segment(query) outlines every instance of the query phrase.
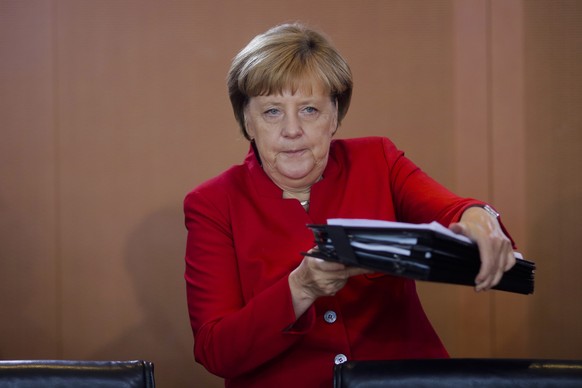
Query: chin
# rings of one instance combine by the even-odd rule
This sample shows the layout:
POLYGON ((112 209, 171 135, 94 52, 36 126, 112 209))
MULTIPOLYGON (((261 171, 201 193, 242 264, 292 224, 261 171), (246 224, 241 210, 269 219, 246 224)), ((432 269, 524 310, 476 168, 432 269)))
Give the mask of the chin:
POLYGON ((287 168, 279 169, 278 173, 287 178, 288 179, 302 179, 307 177, 313 170, 314 165, 310 167, 312 168, 287 168))
POLYGON ((283 173, 279 172, 279 174, 283 177, 288 180, 301 180, 306 178, 309 174, 303 173, 288 173, 290 172, 283 173))

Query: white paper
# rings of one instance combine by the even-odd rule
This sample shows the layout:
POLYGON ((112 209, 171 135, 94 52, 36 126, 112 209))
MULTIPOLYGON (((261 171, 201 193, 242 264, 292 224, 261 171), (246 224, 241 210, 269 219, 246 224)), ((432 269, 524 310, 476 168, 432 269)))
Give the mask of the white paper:
POLYGON ((411 250, 398 247, 387 245, 374 244, 368 243, 364 243, 352 241, 350 245, 354 247, 371 251, 384 252, 408 256, 410 256, 411 250))
POLYGON ((366 227, 389 228, 397 229, 400 228, 404 228, 434 231, 461 241, 471 243, 472 241, 467 237, 453 232, 439 223, 434 221, 429 224, 424 223, 422 224, 416 224, 390 221, 367 219, 333 218, 335 219, 328 219, 327 222, 330 225, 335 225, 351 227, 366 227))

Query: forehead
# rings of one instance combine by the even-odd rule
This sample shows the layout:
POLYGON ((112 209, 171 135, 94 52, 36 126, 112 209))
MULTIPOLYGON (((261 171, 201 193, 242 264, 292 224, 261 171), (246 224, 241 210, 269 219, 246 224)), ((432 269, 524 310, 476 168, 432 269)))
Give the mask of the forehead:
POLYGON ((255 97, 312 97, 316 98, 329 97, 330 93, 329 88, 325 87, 323 83, 319 80, 311 77, 303 77, 303 78, 292 81, 282 85, 276 89, 268 90, 255 97))
POLYGON ((330 88, 316 73, 307 69, 303 69, 302 73, 296 74, 292 71, 286 72, 282 74, 269 74, 256 84, 254 92, 250 91, 251 95, 268 95, 281 94, 285 92, 293 94, 299 92, 306 95, 315 94, 330 94, 330 88))

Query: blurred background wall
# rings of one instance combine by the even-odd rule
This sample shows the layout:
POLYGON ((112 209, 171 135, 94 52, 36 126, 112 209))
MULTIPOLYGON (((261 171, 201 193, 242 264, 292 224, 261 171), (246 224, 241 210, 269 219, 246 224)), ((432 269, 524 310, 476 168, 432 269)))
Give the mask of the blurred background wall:
POLYGON ((0 0, 0 358, 148 359, 154 362, 159 387, 220 387, 222 383, 193 361, 183 279, 185 232, 181 210, 183 196, 196 185, 243 159, 248 146, 234 123, 224 80, 231 59, 254 35, 282 22, 301 21, 325 32, 350 62, 355 78, 353 105, 337 136, 383 135, 392 138, 416 163, 454 191, 490 201, 501 212, 521 251, 538 265, 535 295, 525 296, 496 292, 477 294, 469 287, 418 283, 428 314, 454 357, 509 357, 582 358, 582 21, 582 2, 574 0, 366 0, 221 1, 213 0, 0 0))

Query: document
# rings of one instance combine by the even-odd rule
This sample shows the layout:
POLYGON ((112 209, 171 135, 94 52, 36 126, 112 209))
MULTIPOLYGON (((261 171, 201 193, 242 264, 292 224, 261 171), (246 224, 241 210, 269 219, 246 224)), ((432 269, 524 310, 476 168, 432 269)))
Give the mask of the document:
MULTIPOLYGON (((457 234, 437 222, 425 224, 414 224, 379 220, 335 218, 329 219, 326 225, 308 225, 314 234, 317 250, 305 254, 326 260, 339 262, 351 266, 357 266, 391 274, 419 280, 474 286, 474 280, 480 268, 480 258, 477 244, 465 236, 457 234)), ((522 255, 515 251, 515 256, 519 259, 514 267, 506 272, 495 289, 525 294, 533 293, 534 281, 535 263, 524 259, 522 255)))

